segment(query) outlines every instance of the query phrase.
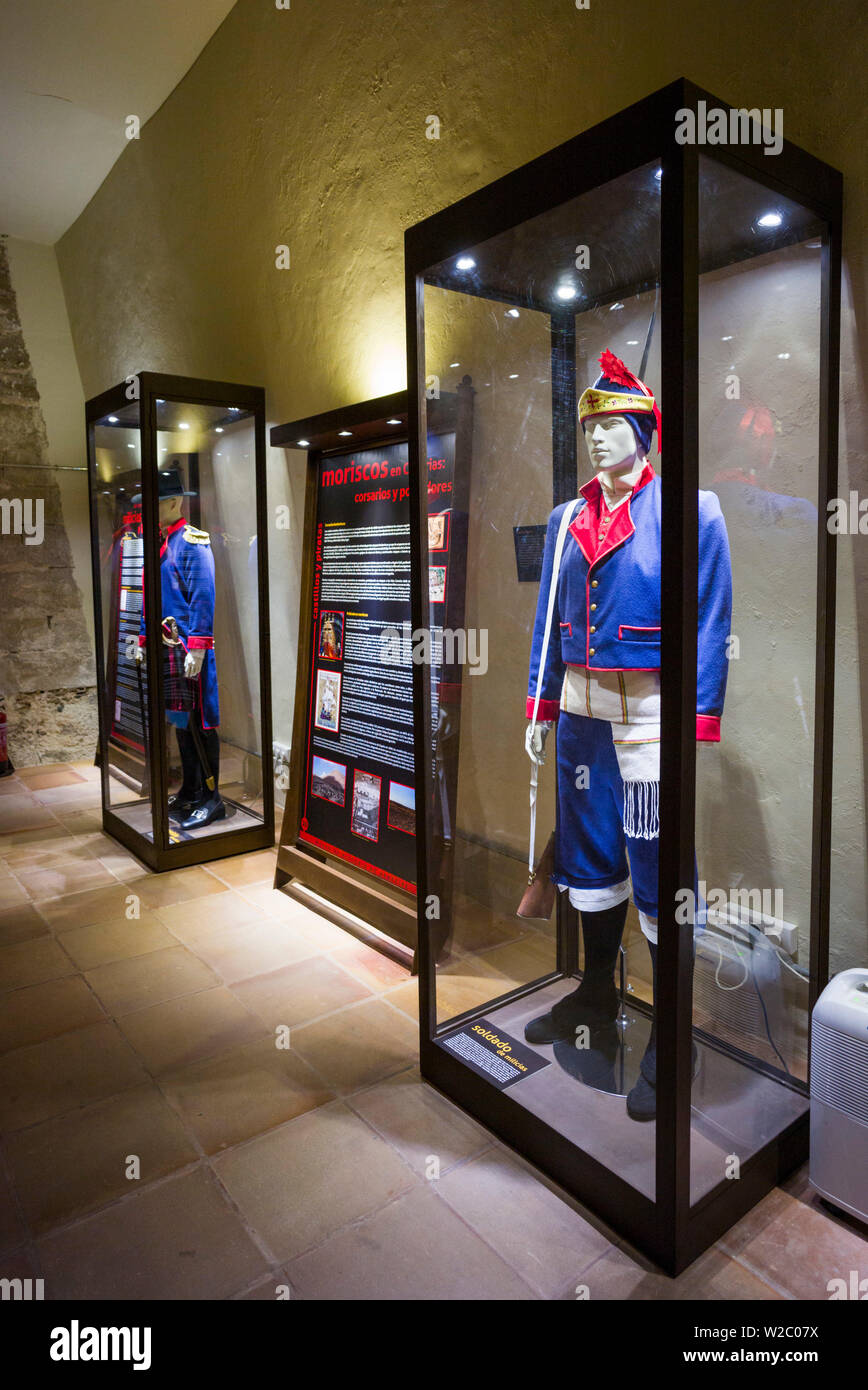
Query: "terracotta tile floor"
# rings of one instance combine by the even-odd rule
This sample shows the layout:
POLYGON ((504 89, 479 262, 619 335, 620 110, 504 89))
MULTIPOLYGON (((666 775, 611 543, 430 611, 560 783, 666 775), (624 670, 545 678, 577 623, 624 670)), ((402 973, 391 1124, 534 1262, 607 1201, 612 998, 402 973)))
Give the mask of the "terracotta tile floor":
MULTIPOLYGON (((854 1269, 868 1277, 868 1244, 862 1229, 822 1208, 801 1173, 775 1191, 676 1281, 665 1278, 420 1079, 416 1066, 416 985, 401 968, 271 887, 275 857, 270 850, 156 876, 100 831, 98 778, 89 766, 56 765, 25 770, 0 783, 0 1277, 44 1277, 47 1298, 273 1299, 287 1286, 300 1299, 574 1299, 581 1285, 596 1299, 827 1299, 826 1280, 854 1269)), ((499 943, 478 971, 484 990, 535 942, 499 943)), ((456 997, 469 989, 466 962, 455 978, 456 997)))

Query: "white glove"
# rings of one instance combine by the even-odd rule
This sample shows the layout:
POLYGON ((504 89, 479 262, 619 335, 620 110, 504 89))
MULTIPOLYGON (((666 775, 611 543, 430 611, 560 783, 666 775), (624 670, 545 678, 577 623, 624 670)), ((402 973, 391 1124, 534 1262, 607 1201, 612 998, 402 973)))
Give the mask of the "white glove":
POLYGON ((199 676, 205 659, 205 648, 197 648, 188 650, 185 657, 184 666, 184 676, 190 679, 193 679, 199 676))
POLYGON ((532 762, 539 766, 543 765, 545 761, 545 744, 547 736, 553 725, 553 721, 541 721, 536 724, 528 722, 525 738, 525 748, 528 756, 532 762))
POLYGON ((146 647, 140 644, 135 650, 135 662, 139 665, 143 664, 146 659, 146 647))

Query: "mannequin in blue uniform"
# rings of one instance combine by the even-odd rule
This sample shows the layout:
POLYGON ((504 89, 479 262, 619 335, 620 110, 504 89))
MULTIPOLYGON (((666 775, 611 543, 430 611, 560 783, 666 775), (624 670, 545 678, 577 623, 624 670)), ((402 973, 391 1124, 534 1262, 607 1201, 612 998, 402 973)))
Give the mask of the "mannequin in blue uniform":
MULTIPOLYGON (((557 720, 558 812, 553 880, 581 914, 585 968, 580 986, 525 1029, 528 1042, 541 1044, 574 1037, 579 1026, 603 1027, 615 1020, 618 1004, 614 976, 631 890, 651 956, 655 995, 657 972, 657 878, 659 825, 661 482, 647 458, 655 428, 660 449, 661 419, 652 392, 609 351, 601 355, 602 376, 579 400, 579 416, 595 477, 581 489, 579 499, 556 508, 549 519, 530 664, 526 750, 533 763, 544 762, 546 736, 557 720), (542 661, 556 540, 566 507, 571 510, 556 584, 549 643, 542 661)), ((716 495, 699 492, 698 651, 696 737, 701 742, 718 742, 726 683, 731 607, 731 577, 727 533, 716 495)), ((656 1114, 656 1024, 641 1064, 639 1080, 627 1097, 627 1112, 636 1120, 653 1120, 656 1114)))
MULTIPOLYGON (((194 495, 184 490, 179 467, 170 467, 159 471, 159 504, 162 622, 173 617, 181 646, 184 676, 195 684, 196 707, 190 711, 167 709, 166 716, 175 727, 183 774, 182 786, 169 800, 169 817, 185 830, 194 830, 226 817, 226 808, 219 791, 219 706, 213 632, 215 593, 214 561, 208 534, 188 524, 182 514, 183 497, 194 495)), ((144 609, 139 638, 138 660, 144 660, 146 626, 144 609)))

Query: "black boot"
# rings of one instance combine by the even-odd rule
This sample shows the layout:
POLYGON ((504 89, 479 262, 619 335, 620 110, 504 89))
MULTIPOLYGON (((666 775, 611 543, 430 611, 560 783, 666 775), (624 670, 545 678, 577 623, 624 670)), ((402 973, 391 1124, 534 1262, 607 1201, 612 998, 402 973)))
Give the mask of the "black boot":
POLYGON ((169 818, 175 821, 182 821, 188 817, 195 806, 199 805, 208 794, 204 784, 204 777, 192 735, 187 728, 176 727, 176 735, 182 769, 182 784, 178 792, 168 798, 169 818))
POLYGON ((640 1122, 656 1119, 656 1015, 658 946, 649 940, 648 945, 652 966, 652 1025, 648 1043, 640 1065, 640 1076, 627 1096, 626 1105, 628 1116, 640 1122))
MULTIPOLYGON (((656 1119, 657 1046, 656 1027, 657 972, 658 949, 657 944, 649 941, 648 945, 652 963, 654 1013, 652 1017, 652 1025, 648 1043, 640 1065, 640 1076, 626 1098, 626 1106, 628 1115, 637 1122, 644 1122, 656 1119)), ((694 1074, 698 1058, 698 1052, 694 1043, 692 1050, 692 1060, 694 1074)))
MULTIPOLYGON (((182 830, 191 830, 204 827, 214 821, 226 818, 226 807, 219 792, 219 773, 220 751, 219 735, 216 730, 203 730, 200 723, 200 739, 213 783, 213 788, 208 787, 194 743, 194 753, 200 768, 201 782, 201 790, 195 802, 187 808, 186 813, 180 822, 182 830)), ((187 735, 193 744, 192 734, 187 735)), ((197 718, 197 714, 192 714, 190 718, 197 718)))
POLYGON ((529 1022, 525 1028, 525 1038, 530 1043, 541 1044, 574 1038, 578 1028, 582 1026, 595 1027, 610 1023, 616 1018, 619 997, 613 980, 629 903, 625 901, 601 912, 581 912, 585 959, 583 977, 577 989, 557 1002, 549 1012, 529 1022))

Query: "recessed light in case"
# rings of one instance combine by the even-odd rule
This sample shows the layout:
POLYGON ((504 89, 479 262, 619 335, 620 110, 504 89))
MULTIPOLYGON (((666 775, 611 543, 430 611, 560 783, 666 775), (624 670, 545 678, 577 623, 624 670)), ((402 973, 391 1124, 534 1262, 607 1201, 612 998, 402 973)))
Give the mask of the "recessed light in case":
POLYGON ((777 354, 778 359, 782 360, 786 360, 790 358, 791 354, 788 352, 782 352, 777 354))
POLYGON ((476 264, 475 260, 469 256, 461 256, 456 262, 456 269, 463 271, 469 271, 475 268, 476 264))
POLYGON ((452 368, 457 368, 461 365, 460 362, 453 362, 449 364, 451 369, 452 368))
POLYGON ((297 447, 304 448, 310 448, 310 442, 305 439, 301 439, 297 441, 297 447))
POLYGON ((108 422, 113 424, 118 423, 118 417, 113 415, 108 417, 108 422))
POLYGON ((574 299, 577 295, 577 291, 576 287, 567 283, 563 283, 556 288, 556 296, 560 299, 566 301, 574 299))
POLYGON ((188 422, 179 422, 178 428, 182 430, 188 430, 190 427, 188 422))
POLYGON ((347 430, 338 431, 339 437, 351 437, 352 432, 347 430))
POLYGON ((768 212, 758 219, 757 225, 764 228, 775 228, 781 225, 783 220, 782 215, 776 212, 768 212))
POLYGON ((520 311, 516 308, 511 308, 506 311, 506 316, 514 318, 520 318, 520 311))
POLYGON ((386 421, 386 424, 392 426, 397 426, 403 423, 401 419, 394 418, 386 421))
POLYGON ((215 427, 215 432, 218 433, 223 433, 224 431, 223 427, 215 427))

